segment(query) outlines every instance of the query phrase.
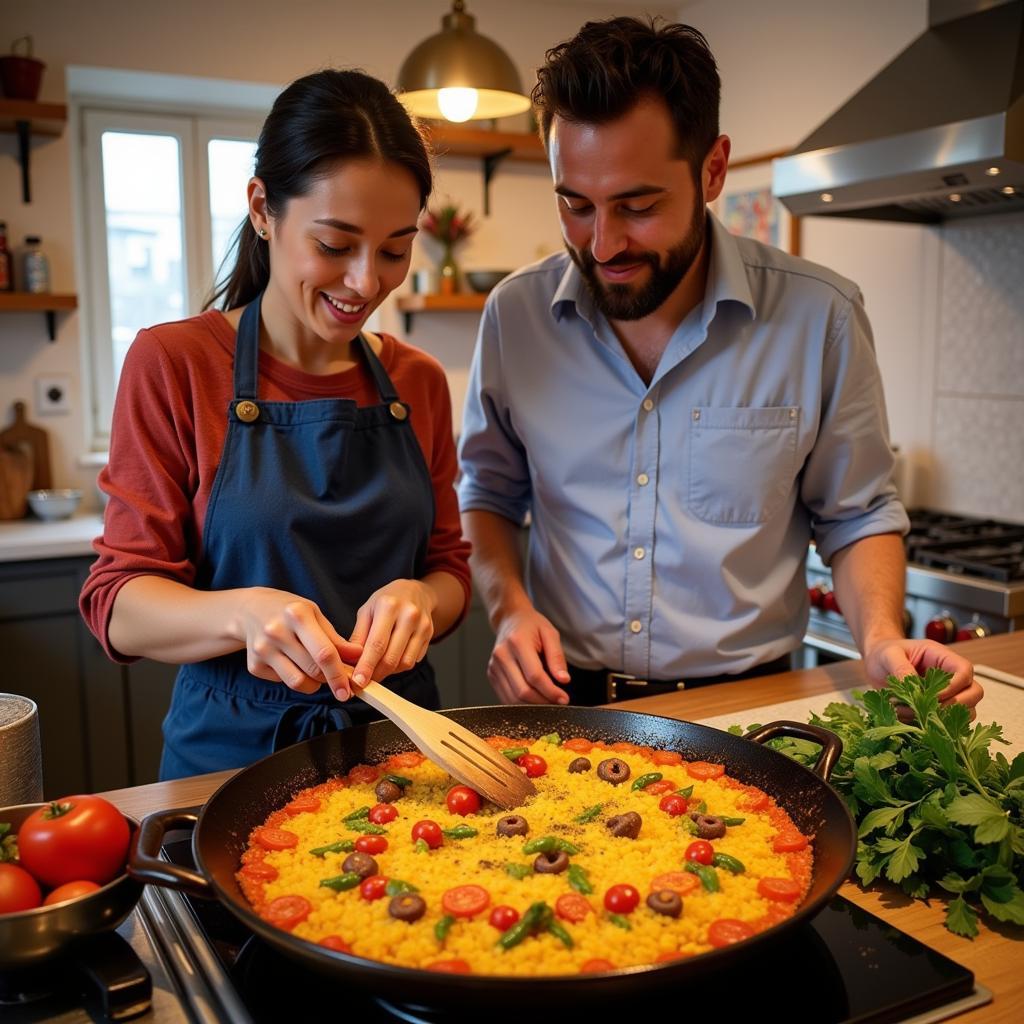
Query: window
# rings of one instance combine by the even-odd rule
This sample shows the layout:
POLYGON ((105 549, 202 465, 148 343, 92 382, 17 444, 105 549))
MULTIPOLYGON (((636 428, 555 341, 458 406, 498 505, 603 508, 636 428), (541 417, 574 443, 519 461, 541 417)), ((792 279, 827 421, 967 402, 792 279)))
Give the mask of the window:
POLYGON ((86 273, 93 387, 94 439, 97 445, 106 443, 119 374, 126 352, 140 328, 198 313, 218 280, 233 266, 235 233, 247 211, 245 185, 251 176, 260 122, 83 108, 84 186, 88 259, 86 273))

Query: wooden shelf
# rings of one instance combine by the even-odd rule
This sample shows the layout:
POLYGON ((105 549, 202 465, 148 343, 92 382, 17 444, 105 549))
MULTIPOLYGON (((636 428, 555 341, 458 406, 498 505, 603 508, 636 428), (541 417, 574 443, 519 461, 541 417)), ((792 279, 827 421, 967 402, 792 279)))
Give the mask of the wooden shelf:
POLYGON ((453 295, 431 294, 413 294, 400 296, 397 301, 397 308, 404 314, 404 324, 406 333, 411 332, 413 315, 422 312, 482 312, 487 298, 486 293, 458 293, 453 295))
POLYGON ((18 157, 21 168, 23 201, 29 204, 31 197, 29 168, 31 135, 39 135, 58 136, 62 134, 67 118, 67 108, 65 104, 45 103, 22 100, 0 99, 0 131, 16 133, 18 138, 18 157))
POLYGON ((56 337, 55 313, 66 312, 75 310, 78 304, 76 295, 66 294, 13 292, 0 292, 0 313, 43 312, 46 318, 49 340, 54 341, 56 337))

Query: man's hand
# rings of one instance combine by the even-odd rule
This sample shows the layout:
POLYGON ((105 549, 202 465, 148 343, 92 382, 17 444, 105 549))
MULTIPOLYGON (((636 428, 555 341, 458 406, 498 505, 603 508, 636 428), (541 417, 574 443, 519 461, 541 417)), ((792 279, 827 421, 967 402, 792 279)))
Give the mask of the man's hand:
POLYGON ((894 638, 875 645, 865 653, 864 662, 866 672, 872 685, 879 687, 886 685, 887 677, 891 675, 902 678, 908 675, 923 675, 928 668, 936 668, 953 675, 950 684, 939 696, 944 705, 955 701, 973 709, 983 697, 983 689, 974 679, 972 665, 965 658, 933 640, 894 638))
POLYGON ((568 704, 568 696, 555 682, 568 683, 570 679, 558 632, 548 619, 531 607, 506 616, 498 627, 495 646, 488 664, 488 677, 501 703, 568 704))

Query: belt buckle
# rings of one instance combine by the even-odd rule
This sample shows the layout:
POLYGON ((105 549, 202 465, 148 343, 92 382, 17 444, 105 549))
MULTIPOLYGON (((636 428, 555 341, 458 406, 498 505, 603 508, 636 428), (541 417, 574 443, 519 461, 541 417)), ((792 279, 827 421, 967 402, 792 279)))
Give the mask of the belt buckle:
POLYGON ((618 697, 618 687, 620 683, 632 686, 647 687, 647 681, 638 679, 634 676, 623 672, 608 672, 606 675, 606 692, 607 702, 610 703, 617 701, 618 697))

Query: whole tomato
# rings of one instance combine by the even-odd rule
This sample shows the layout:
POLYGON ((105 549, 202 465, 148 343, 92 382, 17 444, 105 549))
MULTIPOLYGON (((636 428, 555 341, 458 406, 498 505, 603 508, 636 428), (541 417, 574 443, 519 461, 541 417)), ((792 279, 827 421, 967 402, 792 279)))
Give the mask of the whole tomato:
POLYGON ((44 906, 50 906, 55 904, 78 899, 99 890, 100 886, 93 882, 84 880, 80 880, 67 883, 55 889, 47 895, 43 902, 44 906))
POLYGON ((119 810, 101 797, 86 795, 75 795, 58 800, 36 810, 23 823, 18 834, 19 857, 22 864, 35 878, 49 887, 56 887, 72 881, 88 880, 103 885, 121 873, 125 865, 130 835, 128 824, 119 810))
POLYGON ((42 896, 39 886, 30 873, 14 863, 0 863, 0 914, 11 913, 33 909, 42 905, 42 896))

